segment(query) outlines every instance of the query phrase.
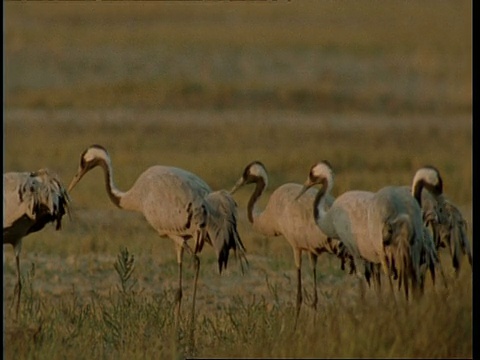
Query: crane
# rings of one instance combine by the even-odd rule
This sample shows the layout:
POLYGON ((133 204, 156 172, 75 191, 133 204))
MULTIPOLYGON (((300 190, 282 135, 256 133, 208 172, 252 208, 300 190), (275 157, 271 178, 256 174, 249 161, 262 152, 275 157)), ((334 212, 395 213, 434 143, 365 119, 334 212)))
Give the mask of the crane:
POLYGON ((359 264, 363 262, 367 273, 372 267, 381 265, 389 280, 392 289, 392 278, 398 279, 398 288, 402 287, 408 300, 409 288, 423 290, 423 277, 421 268, 425 266, 430 269, 434 278, 434 267, 437 257, 435 249, 423 226, 421 209, 415 198, 398 186, 386 186, 375 192, 356 190, 347 191, 339 196, 329 208, 326 204, 328 195, 331 191, 333 186, 334 174, 329 161, 321 161, 311 167, 308 177, 297 198, 301 197, 309 188, 316 184, 322 185, 318 191, 315 200, 313 210, 316 221, 321 230, 328 236, 342 241, 348 250, 359 264))
MULTIPOLYGON (((447 247, 452 261, 452 265, 457 276, 461 267, 461 256, 466 255, 471 267, 473 262, 471 250, 467 235, 467 222, 462 215, 460 211, 445 195, 443 191, 443 180, 438 169, 430 164, 417 170, 412 185, 412 195, 415 197, 422 208, 424 225, 429 228, 432 234, 437 250, 447 247)), ((405 191, 409 191, 409 186, 404 186, 405 191)))
POLYGON ((85 174, 99 165, 103 169, 106 188, 107 193, 110 199, 118 208, 142 213, 147 221, 157 232, 162 237, 168 237, 174 242, 178 267, 178 287, 175 298, 176 306, 175 324, 179 322, 182 295, 182 262, 184 250, 188 251, 193 257, 195 269, 195 275, 193 289, 191 318, 193 327, 195 311, 195 301, 200 264, 199 254, 202 250, 205 242, 212 246, 216 254, 219 273, 227 267, 230 251, 231 249, 239 260, 243 273, 244 265, 248 265, 245 248, 242 242, 237 229, 237 215, 236 202, 227 190, 212 191, 205 181, 196 175, 186 170, 170 166, 154 165, 145 170, 137 179, 131 188, 124 192, 118 189, 114 183, 112 163, 109 153, 103 146, 95 144, 85 149, 81 154, 79 167, 68 188, 70 192, 85 174), (192 248, 187 242, 192 239, 194 243, 192 248))
POLYGON ((69 212, 69 206, 70 198, 58 175, 47 168, 43 168, 33 172, 8 172, 3 174, 3 204, 4 208, 3 227, 3 243, 13 245, 16 263, 17 281, 15 291, 17 295, 16 308, 16 314, 18 317, 22 286, 20 266, 20 258, 23 238, 29 234, 40 231, 49 223, 55 223, 55 230, 61 229, 62 217, 69 212))

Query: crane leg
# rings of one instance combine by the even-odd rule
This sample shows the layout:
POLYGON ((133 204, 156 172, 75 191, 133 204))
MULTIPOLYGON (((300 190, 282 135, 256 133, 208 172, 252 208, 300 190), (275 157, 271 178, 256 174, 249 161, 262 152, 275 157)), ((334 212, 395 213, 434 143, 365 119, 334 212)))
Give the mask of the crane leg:
POLYGON ((294 329, 295 331, 296 327, 300 311, 302 302, 302 293, 301 274, 301 268, 297 268, 297 289, 296 306, 295 323, 294 325, 294 329))
POLYGON ((17 277, 17 284, 15 288, 15 292, 17 296, 16 303, 16 318, 18 318, 19 310, 21 295, 22 285, 20 271, 20 260, 19 255, 16 255, 16 259, 17 277))
MULTIPOLYGON (((386 255, 381 262, 381 267, 384 271, 389 283, 389 287, 395 304, 397 303, 396 299, 395 292, 392 280, 392 272, 390 271, 389 262, 389 261, 386 255)), ((379 275, 381 271, 381 270, 377 264, 377 268, 379 275)), ((399 283, 402 279, 398 279, 399 283)))
POLYGON ((195 274, 193 291, 192 306, 191 316, 190 335, 190 342, 192 349, 195 349, 194 341, 195 319, 195 311, 196 293, 200 267, 200 261, 199 257, 195 254, 193 254, 194 263, 195 269, 195 274))
POLYGON ((296 328, 298 319, 301 307, 302 301, 302 291, 301 270, 301 250, 295 249, 294 250, 294 254, 295 262, 297 270, 297 288, 296 309, 295 320, 294 327, 294 331, 296 328))
POLYGON ((393 284, 391 275, 387 273, 386 275, 388 279, 389 283, 390 292, 391 292, 394 302, 397 303, 396 299, 395 292, 393 284))
POLYGON ((180 318, 181 300, 183 295, 182 288, 182 264, 183 252, 184 250, 183 245, 177 245, 176 248, 177 255, 178 271, 178 287, 175 296, 176 309, 175 316, 175 327, 177 330, 180 322, 180 318))
POLYGON ((200 261, 199 257, 195 254, 193 255, 195 270, 194 285, 193 290, 192 309, 191 319, 192 323, 193 324, 195 312, 195 302, 197 289, 198 277, 199 277, 200 261))
POLYGON ((182 294, 182 263, 178 263, 178 271, 179 275, 178 286, 175 296, 176 309, 175 316, 175 324, 178 329, 178 327, 180 318, 180 314, 182 294))
POLYGON ((318 256, 316 254, 310 253, 310 261, 313 273, 313 283, 314 297, 311 306, 315 309, 317 309, 318 298, 317 291, 317 276, 316 268, 317 260, 318 256))
POLYGON ((366 288, 364 278, 360 276, 358 276, 359 285, 360 293, 360 297, 363 302, 365 300, 366 292, 366 288))
POLYGON ((376 292, 378 297, 381 298, 381 269, 379 265, 377 264, 372 264, 372 269, 373 273, 372 276, 376 292))

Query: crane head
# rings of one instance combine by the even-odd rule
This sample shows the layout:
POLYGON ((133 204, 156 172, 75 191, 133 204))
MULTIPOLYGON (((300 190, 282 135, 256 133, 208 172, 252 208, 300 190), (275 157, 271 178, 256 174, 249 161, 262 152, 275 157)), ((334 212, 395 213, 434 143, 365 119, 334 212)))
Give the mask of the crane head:
POLYGON ((232 194, 238 190, 241 187, 246 184, 255 183, 262 181, 266 187, 268 181, 268 177, 266 169, 264 165, 259 161, 253 161, 246 166, 241 177, 238 180, 230 192, 232 194))
POLYGON ((412 192, 419 185, 417 184, 422 184, 427 190, 435 196, 440 196, 443 192, 443 182, 439 171, 434 166, 425 166, 417 170, 414 176, 412 184, 412 192))
POLYGON ((80 164, 68 188, 68 192, 70 192, 87 172, 99 165, 104 165, 110 163, 110 158, 105 148, 100 145, 92 145, 85 150, 81 155, 80 160, 80 164))
MULTIPOLYGON (((332 168, 330 164, 326 159, 317 163, 311 167, 308 177, 302 188, 300 192, 295 199, 296 200, 302 196, 308 189, 315 185, 320 184, 325 187, 332 187, 333 185, 334 174, 332 168)), ((325 191, 329 191, 329 188, 325 188, 325 191)))

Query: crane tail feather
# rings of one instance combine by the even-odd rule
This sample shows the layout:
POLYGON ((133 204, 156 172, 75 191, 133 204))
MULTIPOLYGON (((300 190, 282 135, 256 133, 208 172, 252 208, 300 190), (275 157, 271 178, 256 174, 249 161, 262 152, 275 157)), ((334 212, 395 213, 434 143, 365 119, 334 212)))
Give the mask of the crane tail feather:
POLYGON ((467 234, 467 223, 458 208, 446 199, 441 199, 438 204, 439 209, 438 214, 438 220, 431 222, 431 226, 437 248, 442 247, 448 247, 453 267, 456 273, 460 271, 462 256, 466 255, 471 267, 472 265, 472 254, 467 234))
POLYGON ((206 198, 210 206, 207 228, 208 237, 217 254, 218 264, 220 273, 227 268, 230 250, 234 252, 236 259, 240 261, 242 273, 244 272, 244 264, 249 265, 246 256, 246 250, 238 231, 237 226, 237 205, 230 193, 224 190, 220 190, 209 194, 206 198))
POLYGON ((462 255, 467 255, 470 265, 472 265, 472 256, 467 234, 467 224, 460 212, 458 208, 449 202, 445 201, 445 207, 447 219, 447 224, 449 231, 447 235, 450 243, 450 249, 452 258, 452 262, 456 271, 460 270, 462 255))

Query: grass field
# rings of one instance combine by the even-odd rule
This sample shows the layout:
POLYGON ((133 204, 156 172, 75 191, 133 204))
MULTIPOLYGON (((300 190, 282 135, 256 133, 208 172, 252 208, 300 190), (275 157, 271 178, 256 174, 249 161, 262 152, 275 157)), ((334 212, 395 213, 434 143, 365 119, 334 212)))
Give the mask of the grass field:
MULTIPOLYGON (((351 189, 376 190, 387 184, 409 185, 417 168, 432 163, 442 172, 445 194, 460 208, 468 223, 468 234, 472 244, 472 15, 470 2, 341 2, 233 2, 49 3, 4 2, 4 171, 31 171, 45 166, 57 172, 67 185, 77 170, 81 151, 95 143, 105 146, 111 154, 117 186, 126 191, 143 170, 156 163, 181 167, 196 173, 215 189, 230 189, 251 160, 262 160, 269 171, 269 186, 259 205, 264 206, 273 189, 286 182, 304 183, 311 164, 327 158, 336 170, 334 196, 351 189)), ((50 226, 25 238, 21 258, 25 287, 18 321, 14 319, 15 260, 11 246, 4 246, 4 353, 7 359, 160 358, 472 358, 472 274, 465 260, 459 278, 455 278, 446 252, 441 254, 449 285, 427 283, 426 295, 415 304, 393 303, 387 291, 379 301, 372 289, 362 301, 357 279, 340 270, 339 262, 325 254, 318 259, 319 309, 303 306, 298 330, 293 333, 296 281, 292 250, 283 237, 267 239, 253 232, 246 218, 246 204, 253 188, 246 187, 234 195, 239 207, 239 230, 248 252, 250 270, 243 276, 234 260, 223 275, 218 275, 212 249, 202 250, 194 347, 183 335, 187 333, 193 271, 186 255, 182 333, 178 342, 173 331, 173 303, 177 273, 173 242, 158 236, 141 215, 116 209, 106 194, 100 168, 88 173, 72 193, 72 213, 59 232, 50 226), (135 268, 131 279, 123 284, 114 266, 123 248, 134 256, 135 268)), ((303 274, 306 297, 312 292, 312 276, 305 256, 303 274)))

